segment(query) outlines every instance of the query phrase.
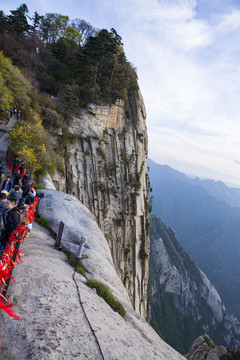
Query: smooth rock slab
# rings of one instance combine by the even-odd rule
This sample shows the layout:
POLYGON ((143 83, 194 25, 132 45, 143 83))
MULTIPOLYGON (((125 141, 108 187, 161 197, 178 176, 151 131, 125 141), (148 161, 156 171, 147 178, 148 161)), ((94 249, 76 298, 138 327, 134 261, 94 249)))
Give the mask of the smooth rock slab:
POLYGON ((39 191, 39 192, 45 196, 40 200, 38 211, 39 215, 45 217, 48 221, 52 229, 57 233, 59 228, 60 221, 64 221, 64 228, 62 238, 62 242, 66 248, 68 250, 75 254, 77 253, 81 236, 84 235, 89 249, 84 247, 83 254, 88 256, 88 258, 82 261, 88 276, 104 282, 119 296, 125 299, 130 305, 130 301, 126 290, 116 273, 107 241, 97 224, 94 217, 88 209, 74 196, 54 190, 48 189, 39 191))
MULTIPOLYGON (((9 299, 15 302, 16 313, 21 316, 21 320, 13 319, 1 311, 0 316, 1 329, 0 334, 2 346, 0 353, 1 360, 65 360, 72 359, 87 360, 95 360, 102 359, 99 349, 81 308, 76 284, 73 280, 73 269, 67 262, 66 255, 54 249, 54 240, 49 236, 47 231, 35 224, 30 237, 22 244, 21 249, 25 254, 22 258, 24 264, 16 265, 13 275, 17 283, 11 282, 8 293, 9 299)), ((105 360, 123 360, 152 359, 181 360, 185 358, 161 340, 152 329, 129 305, 125 304, 127 311, 126 320, 113 310, 91 289, 84 284, 85 279, 77 273, 76 278, 84 308, 100 344, 105 360)))

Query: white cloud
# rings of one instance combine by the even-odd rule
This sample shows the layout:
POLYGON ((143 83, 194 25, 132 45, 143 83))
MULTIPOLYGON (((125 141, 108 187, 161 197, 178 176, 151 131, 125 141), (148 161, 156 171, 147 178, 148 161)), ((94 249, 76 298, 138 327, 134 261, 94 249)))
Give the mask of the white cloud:
MULTIPOLYGON (((240 133, 240 90, 239 55, 240 17, 239 11, 233 9, 227 13, 212 15, 211 21, 196 18, 195 2, 185 2, 185 8, 182 2, 175 2, 174 6, 168 6, 169 2, 164 2, 149 1, 147 6, 154 7, 154 13, 143 11, 148 17, 145 21, 145 25, 141 26, 143 15, 139 14, 130 21, 133 31, 128 27, 121 29, 124 36, 125 46, 127 54, 137 66, 140 78, 141 87, 147 107, 149 136, 151 140, 150 154, 157 162, 157 157, 162 158, 162 154, 171 154, 171 158, 184 162, 201 167, 208 167, 210 173, 221 174, 222 178, 224 172, 239 183, 239 169, 232 160, 239 152, 238 134, 240 133)), ((206 176, 206 168, 203 175, 206 176)))

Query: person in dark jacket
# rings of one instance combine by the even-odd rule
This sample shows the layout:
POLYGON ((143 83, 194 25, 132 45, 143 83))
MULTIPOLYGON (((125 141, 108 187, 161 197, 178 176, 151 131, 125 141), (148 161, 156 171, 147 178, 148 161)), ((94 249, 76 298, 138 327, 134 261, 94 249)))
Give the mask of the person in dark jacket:
POLYGON ((21 218, 21 225, 25 225, 28 226, 29 224, 29 222, 27 210, 29 206, 29 205, 25 203, 25 197, 24 199, 23 197, 19 199, 17 207, 19 214, 20 212, 21 218))
POLYGON ((35 199, 34 193, 32 189, 30 189, 29 192, 25 197, 25 203, 28 204, 32 204, 34 201, 34 197, 35 199))
POLYGON ((13 174, 13 186, 14 188, 17 184, 18 186, 20 185, 21 175, 20 170, 17 170, 17 172, 13 174))
POLYGON ((27 172, 26 172, 23 177, 22 180, 22 184, 24 184, 28 182, 29 184, 30 180, 30 174, 27 172))
POLYGON ((8 212, 7 219, 5 228, 2 232, 0 239, 0 248, 1 246, 0 253, 5 247, 7 242, 13 231, 17 229, 17 228, 20 224, 21 220, 21 216, 18 212, 17 204, 17 200, 16 197, 11 197, 13 198, 8 199, 6 205, 7 210, 8 208, 8 212))
POLYGON ((7 190, 5 191, 10 192, 10 190, 12 187, 11 177, 9 175, 6 180, 5 179, 2 185, 2 190, 7 190))
POLYGON ((23 196, 22 195, 20 191, 20 188, 17 184, 14 188, 14 189, 12 188, 8 196, 8 198, 11 198, 16 196, 17 201, 18 203, 19 199, 23 196))
POLYGON ((19 160, 17 156, 12 162, 13 167, 12 170, 12 175, 14 173, 16 168, 19 164, 19 160))
POLYGON ((0 160, 0 182, 1 184, 2 176, 4 171, 3 164, 2 160, 0 160))
POLYGON ((23 175, 22 183, 22 187, 23 197, 24 197, 29 193, 30 187, 30 177, 29 173, 26 172, 24 176, 23 175))
POLYGON ((3 231, 5 227, 6 223, 6 204, 5 200, 6 198, 6 194, 4 193, 0 193, 0 231, 3 231))
POLYGON ((20 173, 22 174, 25 168, 25 164, 23 160, 21 164, 19 167, 20 173))

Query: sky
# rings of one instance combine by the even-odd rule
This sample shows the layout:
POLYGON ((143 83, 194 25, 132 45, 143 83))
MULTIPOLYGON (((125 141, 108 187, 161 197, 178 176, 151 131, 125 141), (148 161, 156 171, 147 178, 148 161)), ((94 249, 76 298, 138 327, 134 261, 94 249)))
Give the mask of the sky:
MULTIPOLYGON (((48 12, 54 12, 67 15, 72 19, 78 18, 83 19, 100 29, 105 28, 109 30, 113 27, 121 35, 126 56, 137 70, 140 88, 146 106, 149 143, 149 158, 160 164, 166 164, 182 172, 204 178, 220 180, 228 184, 234 184, 240 187, 240 0, 67 0, 25 0, 30 16, 36 11, 42 15, 48 12)), ((23 1, 11 0, 0 0, 0 8, 6 15, 18 7, 23 1)))

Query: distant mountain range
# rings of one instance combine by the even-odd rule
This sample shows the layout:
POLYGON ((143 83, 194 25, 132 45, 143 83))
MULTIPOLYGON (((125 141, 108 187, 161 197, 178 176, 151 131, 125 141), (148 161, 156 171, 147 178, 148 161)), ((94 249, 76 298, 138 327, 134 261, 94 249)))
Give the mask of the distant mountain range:
POLYGON ((149 265, 149 276, 148 297, 149 301, 148 312, 148 316, 150 323, 163 339, 180 352, 184 354, 188 351, 193 341, 201 335, 206 335, 211 337, 216 344, 228 346, 235 349, 240 347, 240 327, 239 323, 235 317, 229 315, 218 294, 215 288, 202 271, 197 266, 193 257, 182 248, 177 239, 173 230, 165 225, 158 216, 153 215, 150 219, 150 229, 151 247, 149 265))
POLYGON ((153 191, 153 207, 152 214, 158 215, 165 223, 176 231, 177 238, 185 250, 193 254, 198 265, 215 285, 228 310, 240 320, 240 189, 230 188, 223 183, 210 180, 204 180, 190 178, 180 172, 173 169, 166 165, 159 165, 149 159, 150 177, 151 184, 153 191))

